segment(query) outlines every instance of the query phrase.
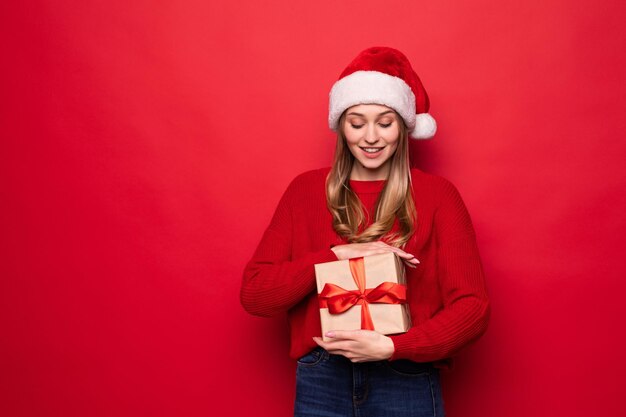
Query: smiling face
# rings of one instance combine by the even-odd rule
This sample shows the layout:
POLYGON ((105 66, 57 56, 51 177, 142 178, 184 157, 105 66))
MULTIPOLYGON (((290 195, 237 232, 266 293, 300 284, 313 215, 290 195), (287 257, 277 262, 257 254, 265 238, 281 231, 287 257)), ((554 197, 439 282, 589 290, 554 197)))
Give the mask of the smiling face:
POLYGON ((350 178, 356 180, 378 180, 387 178, 392 157, 398 146, 400 131, 402 121, 393 109, 383 105, 373 104, 360 104, 347 109, 342 128, 348 146, 355 159, 350 178))

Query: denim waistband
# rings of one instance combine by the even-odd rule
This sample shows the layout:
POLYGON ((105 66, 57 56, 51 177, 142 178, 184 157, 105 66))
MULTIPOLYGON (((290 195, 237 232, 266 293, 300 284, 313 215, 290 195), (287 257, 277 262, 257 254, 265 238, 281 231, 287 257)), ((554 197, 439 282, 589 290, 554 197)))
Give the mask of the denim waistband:
POLYGON ((351 364, 355 366, 366 366, 369 364, 392 364, 400 366, 404 365, 410 367, 416 371, 421 367, 425 370, 436 368, 434 362, 416 362, 409 359, 397 359, 392 361, 384 360, 361 362, 353 362, 348 358, 339 354, 332 354, 320 346, 313 348, 312 352, 316 352, 320 354, 324 360, 332 359, 337 362, 342 363, 351 364))

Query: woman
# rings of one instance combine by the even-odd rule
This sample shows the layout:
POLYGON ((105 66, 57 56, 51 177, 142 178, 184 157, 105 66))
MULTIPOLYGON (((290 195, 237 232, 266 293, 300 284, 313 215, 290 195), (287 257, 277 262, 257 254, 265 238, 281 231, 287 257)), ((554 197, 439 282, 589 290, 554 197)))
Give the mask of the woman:
POLYGON ((301 173, 289 184, 251 260, 245 267, 241 292, 241 303, 249 313, 268 317, 287 312, 291 341, 290 356, 297 360, 295 416, 443 416, 444 412, 438 370, 450 366, 452 356, 484 333, 488 322, 490 309, 474 232, 470 217, 456 188, 443 178, 409 167, 408 138, 423 139, 432 137, 437 129, 434 120, 428 113, 429 100, 422 84, 408 60, 400 51, 385 47, 373 47, 361 52, 343 72, 330 93, 329 126, 338 133, 333 166, 301 173), (373 330, 334 329, 328 332, 329 342, 322 341, 314 264, 395 251, 407 267, 407 296, 412 322, 409 332, 385 336, 373 330))

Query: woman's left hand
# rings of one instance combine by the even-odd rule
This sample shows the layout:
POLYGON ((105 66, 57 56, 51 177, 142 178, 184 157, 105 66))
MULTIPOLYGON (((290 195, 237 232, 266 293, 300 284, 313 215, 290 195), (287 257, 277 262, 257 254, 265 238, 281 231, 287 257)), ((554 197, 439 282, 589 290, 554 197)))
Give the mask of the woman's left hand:
POLYGON ((361 362, 381 360, 385 360, 391 357, 394 351, 394 346, 393 342, 390 338, 375 331, 358 329, 360 330, 337 330, 327 332, 326 336, 333 339, 325 342, 319 337, 313 337, 314 341, 320 346, 332 354, 339 354, 345 356, 353 362, 361 362))

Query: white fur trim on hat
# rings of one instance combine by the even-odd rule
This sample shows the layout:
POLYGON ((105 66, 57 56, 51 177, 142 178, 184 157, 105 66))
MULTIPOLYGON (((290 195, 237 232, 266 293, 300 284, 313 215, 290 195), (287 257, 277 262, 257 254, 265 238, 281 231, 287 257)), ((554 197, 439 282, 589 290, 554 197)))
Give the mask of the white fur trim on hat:
POLYGON ((415 96, 408 84, 400 78, 384 73, 376 71, 357 71, 340 79, 334 84, 329 94, 329 127, 333 130, 337 130, 340 116, 349 107, 360 104, 381 104, 394 109, 404 120, 410 131, 415 128, 416 118, 415 96))
POLYGON ((415 128, 411 131, 410 136, 416 139, 428 139, 434 136, 437 129, 437 125, 435 120, 430 114, 426 113, 417 114, 415 128))

